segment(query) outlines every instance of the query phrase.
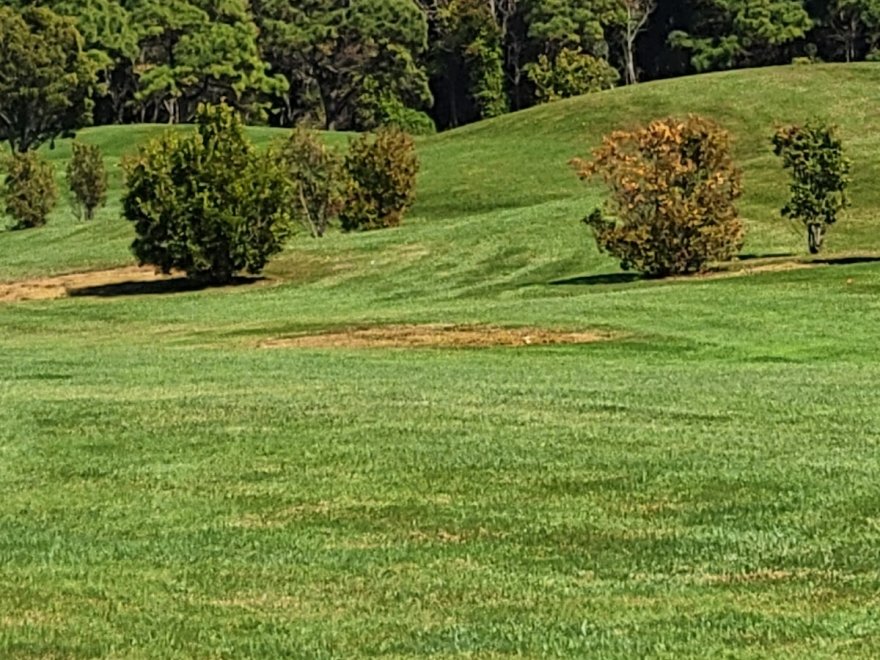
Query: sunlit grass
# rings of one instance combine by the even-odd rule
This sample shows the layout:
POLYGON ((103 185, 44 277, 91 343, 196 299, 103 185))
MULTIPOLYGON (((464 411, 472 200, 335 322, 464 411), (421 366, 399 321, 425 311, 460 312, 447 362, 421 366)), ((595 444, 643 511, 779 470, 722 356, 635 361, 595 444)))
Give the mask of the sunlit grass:
MULTIPOLYGON (((880 250, 872 222, 879 201, 872 180, 880 68, 869 65, 773 69, 670 81, 564 102, 424 140, 420 202, 401 229, 352 236, 296 237, 260 283, 229 288, 0 304, 0 657, 24 658, 653 657, 876 657, 880 651, 876 596, 880 581, 880 388, 880 265, 859 259, 880 250), (800 119, 818 108, 839 122, 856 164, 853 211, 830 235, 830 257, 851 261, 684 280, 642 281, 621 276, 613 260, 598 254, 578 220, 599 198, 576 181, 565 162, 611 128, 665 113, 706 112, 733 129, 749 186, 743 208, 753 229, 746 253, 783 257, 745 261, 736 268, 790 262, 805 252, 805 237, 775 219, 786 183, 766 144, 774 122, 800 119), (287 350, 258 348, 265 339, 342 327, 392 323, 466 323, 609 332, 616 340, 580 346, 472 349, 287 350)), ((130 263, 130 229, 118 218, 119 172, 110 206, 91 224, 80 223, 62 206, 44 230, 0 234, 0 281, 130 263)), ((161 126, 84 130, 116 160, 161 126)), ((278 133, 263 129, 253 133, 263 145, 278 133)), ((62 170, 66 143, 51 154, 62 170)))

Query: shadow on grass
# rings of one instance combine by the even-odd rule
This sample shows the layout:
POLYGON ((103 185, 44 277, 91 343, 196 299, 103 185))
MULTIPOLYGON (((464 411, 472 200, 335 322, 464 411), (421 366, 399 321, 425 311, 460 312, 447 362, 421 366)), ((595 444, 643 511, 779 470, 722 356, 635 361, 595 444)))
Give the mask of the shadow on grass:
POLYGON ((554 280, 548 283, 551 285, 598 285, 621 284, 635 282, 646 278, 641 273, 623 272, 619 272, 576 277, 554 280))
POLYGON ((265 281, 265 277, 238 277, 226 284, 220 285, 180 277, 171 279, 148 281, 128 281, 97 285, 72 288, 68 289, 67 294, 71 297, 114 297, 152 295, 162 295, 178 293, 200 291, 212 288, 243 287, 265 281))
POLYGON ((753 255, 742 255, 730 263, 713 268, 703 273, 663 278, 648 277, 640 273, 626 272, 608 273, 559 279, 550 281, 549 285, 562 285, 583 286, 625 284, 640 281, 679 281, 693 277, 694 281, 708 277, 720 277, 750 272, 773 271, 788 264, 801 265, 808 268, 818 266, 841 266, 876 263, 880 262, 880 255, 855 255, 821 258, 794 258, 798 256, 790 253, 781 253, 777 254, 753 255), (746 261, 771 260, 764 264, 754 265, 737 269, 736 264, 746 261), (785 258, 791 258, 786 261, 779 261, 785 258))
POLYGON ((876 255, 855 255, 853 256, 836 257, 813 259, 807 262, 820 265, 843 266, 848 265, 867 264, 880 262, 880 256, 876 255))
POLYGON ((799 255, 791 252, 776 252, 778 253, 754 254, 755 253, 742 254, 735 258, 734 261, 744 261, 770 259, 793 258, 799 255))

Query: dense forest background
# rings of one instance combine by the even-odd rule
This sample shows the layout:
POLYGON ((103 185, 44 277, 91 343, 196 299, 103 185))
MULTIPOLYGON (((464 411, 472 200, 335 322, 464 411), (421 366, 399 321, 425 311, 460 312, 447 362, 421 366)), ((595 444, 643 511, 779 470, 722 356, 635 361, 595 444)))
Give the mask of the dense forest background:
POLYGON ((819 60, 840 61, 875 58, 880 37, 880 0, 46 0, 39 2, 0 0, 0 35, 20 29, 9 17, 14 11, 37 5, 74 20, 84 49, 97 69, 99 84, 92 89, 94 123, 183 122, 191 119, 199 102, 225 99, 247 114, 250 121, 283 126, 302 124, 331 129, 370 129, 383 124, 397 124, 417 133, 444 129, 540 103, 623 84, 722 69, 819 60))

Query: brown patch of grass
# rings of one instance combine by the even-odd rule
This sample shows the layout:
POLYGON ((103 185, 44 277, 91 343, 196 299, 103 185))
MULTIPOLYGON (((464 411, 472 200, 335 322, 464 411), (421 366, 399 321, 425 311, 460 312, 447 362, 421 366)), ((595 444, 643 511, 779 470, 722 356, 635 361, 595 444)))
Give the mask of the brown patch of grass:
POLYGON ((31 279, 7 283, 0 283, 0 302, 17 302, 33 300, 48 300, 66 297, 72 290, 93 288, 122 283, 144 283, 170 280, 174 277, 157 273, 152 267, 128 267, 31 279))
POLYGON ((831 253, 814 256, 796 258, 786 257, 769 257, 746 260, 736 260, 724 265, 717 269, 694 275, 669 278, 674 280, 727 278, 765 273, 781 272, 868 263, 874 263, 880 261, 880 254, 876 253, 831 253))
POLYGON ((57 617, 53 614, 47 612, 32 609, 9 615, 0 615, 0 627, 5 627, 9 628, 14 627, 37 626, 44 625, 48 623, 57 622, 57 617))
POLYGON ((426 324, 422 325, 395 325, 351 328, 316 334, 304 334, 267 340, 259 345, 264 348, 473 348, 500 346, 517 347, 536 345, 584 344, 610 340, 614 337, 610 333, 590 332, 572 332, 533 328, 505 328, 487 325, 426 324))
POLYGON ((684 275, 670 276, 658 281, 687 281, 723 279, 755 275, 764 273, 783 272, 816 268, 824 264, 819 264, 806 261, 786 260, 788 261, 776 261, 761 263, 752 263, 748 265, 742 265, 738 262, 703 272, 684 275))
POLYGON ((771 583, 798 580, 819 579, 832 579, 839 576, 833 571, 803 568, 793 570, 771 569, 760 569, 753 571, 735 573, 707 574, 700 577, 699 582, 718 585, 737 584, 771 583))
POLYGON ((263 513, 246 513, 236 516, 228 522, 230 526, 250 529, 269 528, 278 528, 283 527, 294 520, 316 516, 325 516, 343 507, 327 501, 322 501, 312 504, 305 504, 290 506, 279 510, 263 513))

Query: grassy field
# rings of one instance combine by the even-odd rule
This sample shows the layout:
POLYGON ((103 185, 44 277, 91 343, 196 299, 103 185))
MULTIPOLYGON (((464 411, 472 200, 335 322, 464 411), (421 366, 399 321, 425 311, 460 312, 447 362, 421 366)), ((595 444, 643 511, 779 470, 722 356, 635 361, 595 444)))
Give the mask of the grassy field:
MULTIPOLYGON (((33 658, 669 657, 877 657, 880 653, 880 387, 880 263, 877 231, 880 64, 764 69, 663 82, 562 102, 423 140, 419 204, 401 229, 315 241, 299 235, 256 285, 199 291, 156 288, 0 306, 0 657, 33 658), (708 113, 733 131, 748 189, 742 208, 752 230, 741 266, 775 264, 778 269, 691 280, 639 281, 619 273, 612 259, 599 255, 578 221, 600 197, 575 179, 565 162, 588 152, 604 132, 659 115, 708 113), (794 269, 807 247, 802 231, 778 219, 786 183, 767 141, 775 123, 803 119, 813 113, 837 120, 855 163, 854 207, 829 236, 827 262, 794 269), (341 327, 403 323, 461 323, 609 332, 615 340, 577 346, 473 349, 265 349, 263 340, 341 327)), ((63 205, 43 230, 0 233, 0 281, 130 264, 131 230, 118 217, 119 171, 114 169, 114 198, 93 224, 82 223, 63 205)), ((113 163, 161 127, 84 130, 82 139, 102 144, 113 163)), ((50 152, 61 173, 69 146, 50 152)), ((261 145, 279 133, 255 129, 261 145)))

